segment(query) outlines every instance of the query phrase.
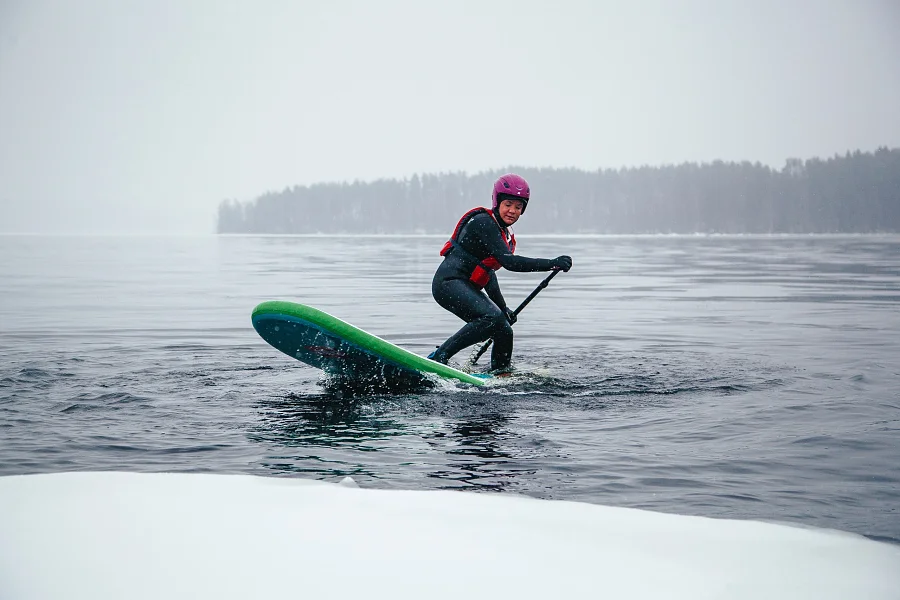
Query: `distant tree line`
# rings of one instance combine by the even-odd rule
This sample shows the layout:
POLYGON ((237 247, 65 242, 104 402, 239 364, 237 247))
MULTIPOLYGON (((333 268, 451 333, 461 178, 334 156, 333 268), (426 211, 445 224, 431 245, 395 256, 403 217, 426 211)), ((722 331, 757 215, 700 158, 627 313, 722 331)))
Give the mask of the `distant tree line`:
POLYGON ((408 179, 298 186, 264 194, 251 202, 222 201, 218 214, 218 233, 449 233, 461 213, 474 206, 489 205, 492 182, 502 173, 511 171, 523 175, 531 184, 532 200, 522 224, 534 233, 767 233, 900 232, 900 149, 881 148, 874 152, 855 152, 827 159, 789 159, 780 171, 758 163, 715 162, 588 171, 568 169, 514 167, 471 175, 454 173, 414 176, 408 179))

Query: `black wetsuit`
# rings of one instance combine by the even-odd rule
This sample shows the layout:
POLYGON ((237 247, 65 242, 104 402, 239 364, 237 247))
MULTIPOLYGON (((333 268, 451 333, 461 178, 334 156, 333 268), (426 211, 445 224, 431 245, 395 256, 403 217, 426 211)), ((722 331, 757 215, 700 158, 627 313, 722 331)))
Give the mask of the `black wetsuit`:
POLYGON ((491 369, 507 369, 510 364, 513 346, 513 331, 505 313, 506 303, 501 293, 495 271, 490 271, 490 280, 482 291, 469 279, 476 265, 475 259, 480 261, 492 256, 507 270, 521 272, 548 271, 558 266, 554 259, 530 258, 511 253, 498 224, 502 221, 485 212, 473 216, 459 233, 457 242, 465 252, 460 252, 456 247, 447 254, 434 275, 431 292, 439 305, 466 321, 466 325, 447 340, 432 355, 433 359, 446 363, 449 358, 468 346, 493 338, 491 369))

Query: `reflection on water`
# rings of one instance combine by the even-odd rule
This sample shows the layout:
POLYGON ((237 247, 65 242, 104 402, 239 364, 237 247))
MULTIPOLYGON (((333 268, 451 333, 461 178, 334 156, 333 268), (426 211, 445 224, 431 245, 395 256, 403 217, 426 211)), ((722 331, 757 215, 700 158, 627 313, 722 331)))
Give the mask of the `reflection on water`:
POLYGON ((446 438, 441 441, 446 446, 447 464, 452 469, 439 469, 428 474, 429 477, 443 481, 439 488, 456 488, 462 485, 484 490, 500 491, 509 484, 520 473, 507 467, 516 458, 512 448, 512 433, 506 428, 509 418, 503 415, 493 414, 474 419, 464 420, 454 423, 449 432, 435 435, 435 439, 446 438))
POLYGON ((277 472, 323 472, 335 476, 350 475, 379 478, 378 470, 353 467, 345 460, 345 456, 360 452, 383 452, 398 442, 390 438, 414 437, 429 447, 428 458, 417 464, 413 461, 404 461, 405 466, 413 468, 439 481, 437 488, 475 487, 488 490, 502 488, 523 471, 508 468, 507 463, 517 458, 515 434, 507 427, 511 420, 511 416, 491 411, 473 414, 472 405, 463 403, 423 403, 412 397, 358 398, 328 392, 318 394, 294 394, 260 403, 258 407, 260 417, 258 425, 249 435, 252 441, 280 448, 279 454, 264 462, 265 467, 277 472), (445 453, 446 459, 434 464, 434 451, 445 453), (406 418, 402 421, 390 416, 398 411, 406 418), (309 460, 314 459, 317 464, 311 468, 309 460))
POLYGON ((286 446, 320 445, 329 446, 356 444, 396 435, 403 431, 403 426, 395 421, 372 413, 369 405, 362 399, 349 399, 329 394, 313 395, 290 394, 282 400, 264 402, 259 405, 260 425, 253 435, 256 440, 272 442, 286 446))
POLYGON ((375 475, 371 470, 354 465, 347 452, 376 451, 380 441, 403 434, 405 426, 393 419, 373 413, 361 398, 354 399, 326 393, 311 395, 291 394, 284 398, 261 402, 258 406, 260 419, 248 434, 249 440, 278 450, 261 461, 262 466, 276 472, 318 473, 338 477, 346 476, 375 475))

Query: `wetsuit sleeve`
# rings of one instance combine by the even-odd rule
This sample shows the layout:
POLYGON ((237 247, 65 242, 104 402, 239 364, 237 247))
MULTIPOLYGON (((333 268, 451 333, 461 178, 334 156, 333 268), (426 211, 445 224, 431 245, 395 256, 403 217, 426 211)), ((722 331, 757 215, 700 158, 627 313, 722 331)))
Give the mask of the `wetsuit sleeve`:
POLYGON ((490 278, 485 288, 485 291, 490 299, 502 310, 506 308, 506 303, 500 289, 498 279, 495 272, 494 274, 493 270, 490 274, 490 278))
POLYGON ((472 219, 471 225, 477 229, 472 232, 477 234, 487 250, 489 256, 495 257, 503 268, 511 271, 520 272, 549 271, 554 268, 553 259, 531 258, 511 253, 496 223, 490 215, 482 214, 472 219))

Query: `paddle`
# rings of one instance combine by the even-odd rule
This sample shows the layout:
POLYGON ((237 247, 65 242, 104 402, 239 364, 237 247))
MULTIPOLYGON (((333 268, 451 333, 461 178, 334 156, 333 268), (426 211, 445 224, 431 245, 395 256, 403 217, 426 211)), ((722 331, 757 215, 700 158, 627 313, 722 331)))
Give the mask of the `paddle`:
MULTIPOLYGON (((561 269, 554 269, 525 299, 512 313, 517 316, 532 299, 537 296, 540 291, 547 287, 551 279, 561 272, 561 269)), ((481 348, 470 360, 470 364, 474 365, 478 360, 488 349, 494 340, 492 338, 487 340, 481 348)))

